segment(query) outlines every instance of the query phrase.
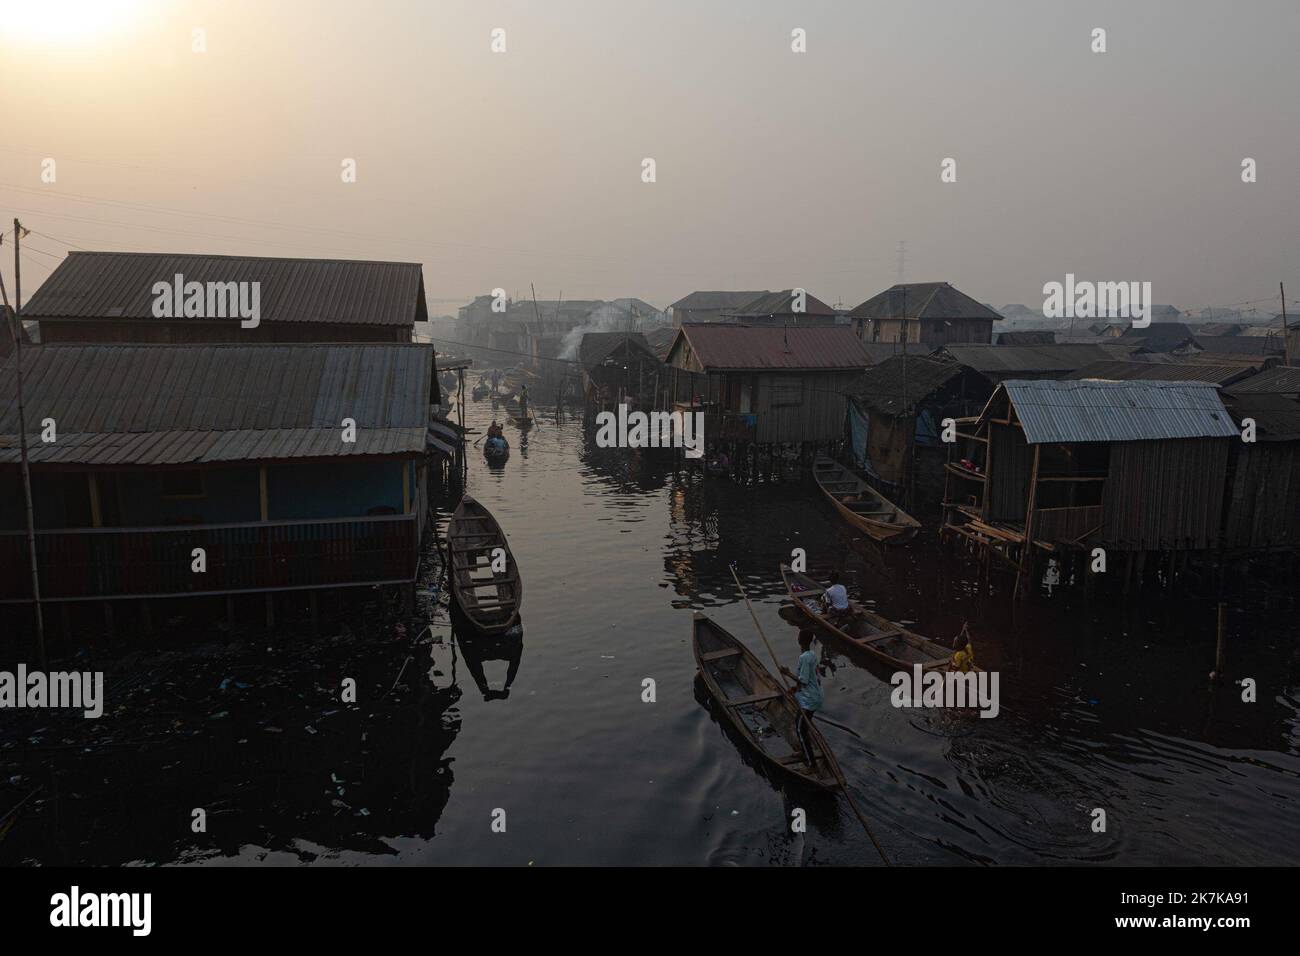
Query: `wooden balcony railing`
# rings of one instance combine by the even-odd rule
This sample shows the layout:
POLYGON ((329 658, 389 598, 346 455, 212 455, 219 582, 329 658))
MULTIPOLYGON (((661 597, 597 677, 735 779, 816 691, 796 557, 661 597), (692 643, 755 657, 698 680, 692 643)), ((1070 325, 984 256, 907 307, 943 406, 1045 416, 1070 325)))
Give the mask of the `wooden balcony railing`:
MULTIPOLYGON (((38 530, 36 543, 42 598, 51 600, 105 597, 182 595, 413 581, 419 555, 415 514, 351 518, 179 526, 38 530), (207 572, 192 571, 194 548, 204 548, 207 572)), ((4 531, 0 533, 0 601, 31 600, 26 532, 4 531)))

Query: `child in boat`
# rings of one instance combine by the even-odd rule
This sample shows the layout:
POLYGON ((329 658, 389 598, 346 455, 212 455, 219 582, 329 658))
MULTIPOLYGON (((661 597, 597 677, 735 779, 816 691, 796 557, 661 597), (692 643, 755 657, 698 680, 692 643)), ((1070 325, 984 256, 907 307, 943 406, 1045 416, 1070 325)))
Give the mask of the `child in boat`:
POLYGON ((824 701, 817 670, 818 664, 817 656, 810 648, 815 635, 808 628, 799 631, 798 640, 801 651, 797 666, 797 673, 792 673, 782 665, 781 672, 798 683, 794 696, 801 712, 797 727, 798 736, 806 761, 811 768, 814 764, 813 754, 808 726, 816 711, 822 708, 824 701))

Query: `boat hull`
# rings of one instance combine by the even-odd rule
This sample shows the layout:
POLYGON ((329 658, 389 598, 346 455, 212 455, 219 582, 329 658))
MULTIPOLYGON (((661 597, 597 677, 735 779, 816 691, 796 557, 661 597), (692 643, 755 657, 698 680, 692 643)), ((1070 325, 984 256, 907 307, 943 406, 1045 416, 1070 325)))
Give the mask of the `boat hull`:
POLYGON ((814 766, 807 766, 797 735, 798 706, 778 681, 742 643, 706 616, 697 612, 693 620, 693 648, 699 672, 710 695, 731 726, 770 769, 822 789, 833 790, 842 785, 843 777, 837 762, 819 733, 811 734, 814 766), (758 731, 769 728, 773 733, 764 736, 758 731))

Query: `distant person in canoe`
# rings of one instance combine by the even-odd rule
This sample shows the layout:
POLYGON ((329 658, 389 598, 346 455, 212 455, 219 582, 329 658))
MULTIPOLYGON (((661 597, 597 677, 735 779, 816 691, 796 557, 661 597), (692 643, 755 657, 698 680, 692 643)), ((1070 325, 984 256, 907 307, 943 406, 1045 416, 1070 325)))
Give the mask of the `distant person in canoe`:
POLYGON ((823 594, 823 608, 826 615, 834 621, 840 620, 847 616, 850 610, 846 588, 841 584, 838 572, 832 571, 829 576, 829 585, 823 594))
POLYGON ((526 418, 528 414, 528 392, 526 384, 521 385, 519 400, 521 409, 521 417, 526 418))
POLYGON ((792 673, 782 665, 781 670, 784 675, 798 684, 794 697, 801 710, 797 731, 806 761, 811 768, 815 764, 808 726, 816 712, 822 708, 824 700, 819 678, 817 655, 810 649, 815 635, 811 629, 801 629, 797 638, 801 649, 796 673, 792 673))
POLYGON ((493 394, 497 393, 500 381, 501 374, 499 369, 493 368, 491 371, 491 385, 493 394))

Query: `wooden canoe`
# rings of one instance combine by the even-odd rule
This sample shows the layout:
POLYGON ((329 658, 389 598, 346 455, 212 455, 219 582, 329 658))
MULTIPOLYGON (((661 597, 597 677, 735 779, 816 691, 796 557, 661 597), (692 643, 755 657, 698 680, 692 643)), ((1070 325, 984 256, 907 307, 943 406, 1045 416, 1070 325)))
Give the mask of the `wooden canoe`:
POLYGON ((847 523, 883 543, 902 543, 914 536, 920 527, 920 523, 886 498, 848 468, 827 457, 818 457, 814 462, 813 471, 815 480, 841 516, 847 523))
POLYGON ((503 446, 498 450, 490 443, 490 439, 484 443, 483 455, 486 461, 491 464, 498 464, 503 463, 509 458, 510 452, 510 446, 508 441, 502 437, 503 446))
POLYGON ((522 580, 505 536, 493 515, 480 503, 466 494, 449 521, 447 534, 452 593, 465 618, 479 630, 487 634, 502 634, 518 623, 523 597, 522 580), (493 570, 494 555, 504 559, 504 570, 493 570))
POLYGON ((729 722, 769 766, 820 788, 835 789, 843 784, 843 777, 837 761, 818 733, 808 734, 813 751, 814 766, 809 767, 798 739, 799 707, 781 684, 739 640, 702 613, 696 612, 693 619, 693 649, 699 671, 710 694, 729 722))
POLYGON ((841 622, 832 622, 822 611, 820 599, 826 590, 813 579, 782 564, 780 570, 788 593, 796 608, 831 635, 900 670, 910 671, 915 664, 921 664, 925 671, 949 668, 954 650, 902 627, 852 601, 850 605, 851 615, 841 622))

